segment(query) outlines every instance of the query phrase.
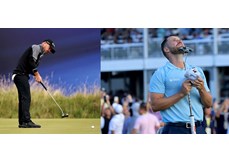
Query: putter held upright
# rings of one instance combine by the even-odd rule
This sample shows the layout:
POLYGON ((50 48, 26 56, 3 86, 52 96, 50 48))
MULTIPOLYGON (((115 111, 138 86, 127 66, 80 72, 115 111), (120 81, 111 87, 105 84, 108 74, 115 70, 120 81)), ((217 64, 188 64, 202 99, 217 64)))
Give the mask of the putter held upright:
POLYGON ((68 114, 63 112, 63 111, 59 105, 51 94, 48 90, 46 86, 41 82, 40 83, 43 87, 48 93, 56 104, 62 113, 62 118, 68 117, 68 114))

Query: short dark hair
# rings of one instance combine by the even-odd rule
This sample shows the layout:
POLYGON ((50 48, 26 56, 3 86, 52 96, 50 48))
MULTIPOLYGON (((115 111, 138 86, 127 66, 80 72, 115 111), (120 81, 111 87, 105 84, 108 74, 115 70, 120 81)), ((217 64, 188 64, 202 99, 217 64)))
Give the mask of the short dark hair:
POLYGON ((140 105, 140 109, 142 109, 147 110, 147 106, 145 102, 142 102, 140 105))
POLYGON ((165 36, 164 39, 161 44, 161 50, 164 56, 167 58, 166 54, 164 50, 165 45, 167 42, 169 37, 176 36, 176 37, 179 35, 168 35, 170 36, 165 36))

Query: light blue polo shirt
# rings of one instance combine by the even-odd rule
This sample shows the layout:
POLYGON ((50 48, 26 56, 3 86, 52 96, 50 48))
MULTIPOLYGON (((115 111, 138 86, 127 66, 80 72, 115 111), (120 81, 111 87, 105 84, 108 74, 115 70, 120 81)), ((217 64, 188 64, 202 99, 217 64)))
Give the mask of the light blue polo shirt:
MULTIPOLYGON (((181 90, 182 86, 182 84, 186 79, 184 75, 186 71, 187 70, 179 68, 175 66, 171 63, 167 61, 166 65, 156 70, 152 77, 151 76, 149 92, 164 94, 165 97, 169 97, 177 93, 181 90)), ((190 122, 189 115, 190 117, 190 111, 188 101, 188 97, 187 95, 179 101, 178 102, 167 109, 162 111, 160 111, 162 117, 162 121, 165 122, 190 122)), ((198 90, 194 87, 193 86, 190 92, 190 95, 192 107, 192 112, 196 121, 198 120, 203 121, 203 107, 198 90)), ((207 85, 206 79, 202 69, 199 67, 195 67, 200 72, 201 76, 201 77, 204 81, 204 84, 206 91, 210 91, 207 85)), ((186 62, 186 69, 190 69, 194 66, 188 65, 186 62)))

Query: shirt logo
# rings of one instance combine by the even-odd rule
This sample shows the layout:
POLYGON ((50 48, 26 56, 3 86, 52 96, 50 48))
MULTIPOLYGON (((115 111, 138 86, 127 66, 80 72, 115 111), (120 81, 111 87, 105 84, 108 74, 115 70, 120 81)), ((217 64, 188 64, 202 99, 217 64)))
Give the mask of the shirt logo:
POLYGON ((171 82, 176 82, 181 80, 178 78, 173 78, 168 80, 171 82))

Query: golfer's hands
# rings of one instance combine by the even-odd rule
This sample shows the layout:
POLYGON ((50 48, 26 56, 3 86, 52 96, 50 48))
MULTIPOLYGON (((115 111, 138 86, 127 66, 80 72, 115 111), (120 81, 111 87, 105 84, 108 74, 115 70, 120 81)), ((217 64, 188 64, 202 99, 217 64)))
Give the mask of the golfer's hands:
POLYGON ((34 73, 35 76, 34 77, 36 81, 40 83, 41 81, 42 83, 42 78, 38 72, 34 73))
POLYGON ((205 90, 204 83, 203 79, 199 77, 195 80, 191 81, 192 85, 196 87, 199 91, 204 90, 205 90))
POLYGON ((185 80, 187 81, 184 81, 182 85, 181 92, 184 96, 186 95, 191 91, 192 85, 190 80, 185 80))

